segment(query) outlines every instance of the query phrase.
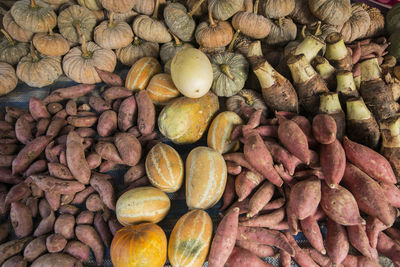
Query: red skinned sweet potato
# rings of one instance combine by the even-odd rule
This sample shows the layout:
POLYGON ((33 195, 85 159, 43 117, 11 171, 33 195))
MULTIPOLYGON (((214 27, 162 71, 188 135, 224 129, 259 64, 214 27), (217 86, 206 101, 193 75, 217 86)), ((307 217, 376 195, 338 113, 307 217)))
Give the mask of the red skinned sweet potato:
POLYGON ((347 255, 349 251, 349 244, 347 235, 346 230, 344 226, 337 224, 334 220, 329 219, 327 225, 327 230, 326 247, 327 253, 329 257, 334 264, 338 265, 343 262, 347 255))
POLYGON ((100 116, 98 120, 97 127, 97 131, 99 135, 103 137, 112 135, 115 131, 117 128, 117 114, 115 111, 111 110, 105 110, 100 116))
POLYGON ((124 178, 124 184, 128 184, 142 177, 146 174, 144 162, 141 162, 136 165, 132 167, 125 173, 124 178))
POLYGON ((25 205, 30 209, 32 216, 32 217, 36 217, 38 213, 38 199, 32 196, 30 198, 29 196, 25 202, 25 205))
POLYGON ((50 103, 47 105, 47 109, 49 113, 53 115, 57 113, 58 112, 63 109, 63 105, 57 102, 52 102, 54 103, 50 103))
POLYGON ((121 131, 125 132, 126 131, 134 125, 137 109, 136 101, 134 96, 130 96, 122 101, 118 111, 118 127, 121 131))
POLYGON ((111 161, 117 163, 122 164, 123 162, 114 144, 110 142, 106 142, 100 141, 102 142, 98 142, 94 147, 95 152, 99 154, 104 160, 111 161))
POLYGON ((228 174, 236 176, 240 174, 242 172, 242 168, 241 166, 234 163, 230 161, 226 161, 227 170, 228 174))
POLYGON ((0 264, 3 264, 5 260, 6 260, 11 257, 20 253, 24 249, 28 242, 29 242, 33 239, 30 237, 25 237, 27 238, 15 239, 7 242, 0 245, 0 264))
POLYGON ((50 124, 50 119, 48 118, 43 118, 38 121, 36 125, 36 133, 35 137, 39 137, 40 136, 45 135, 46 132, 49 124, 50 124))
POLYGON ((248 170, 244 170, 236 177, 235 182, 235 191, 238 196, 240 202, 241 201, 242 201, 249 196, 252 192, 264 179, 261 175, 258 174, 248 170))
POLYGON ((382 232, 381 232, 378 239, 377 248, 378 252, 387 257, 391 259, 395 267, 399 267, 400 265, 400 245, 396 244, 392 239, 382 232))
POLYGON ((351 255, 349 254, 342 263, 344 267, 381 267, 381 266, 378 262, 367 258, 368 257, 361 256, 357 256, 351 255))
POLYGON ((274 249, 270 246, 261 244, 257 244, 253 242, 241 240, 242 241, 236 241, 236 246, 240 247, 247 250, 251 252, 257 256, 263 258, 270 257, 275 255, 275 253, 274 249))
POLYGON ((273 184, 268 181, 264 181, 264 182, 261 186, 254 194, 250 199, 249 204, 249 212, 247 213, 247 217, 252 217, 256 215, 271 199, 273 196, 275 188, 273 184))
POLYGON ((132 91, 127 89, 123 87, 111 87, 104 91, 103 96, 106 101, 109 101, 117 99, 122 98, 130 97, 133 93, 132 91))
POLYGON ((46 136, 48 136, 52 138, 54 138, 59 134, 63 127, 67 125, 67 123, 65 119, 59 118, 53 118, 50 123, 48 127, 46 132, 46 136))
POLYGON ((46 234, 52 231, 55 220, 56 219, 53 211, 51 211, 49 215, 41 220, 39 224, 36 228, 33 235, 36 237, 46 234))
POLYGON ((88 245, 91 249, 94 254, 97 264, 99 265, 103 264, 104 254, 104 246, 102 241, 100 237, 96 231, 92 226, 88 225, 79 225, 75 227, 75 232, 77 239, 83 243, 88 245))
POLYGON ((306 180, 298 182, 291 188, 290 195, 290 199, 292 203, 292 209, 300 221, 314 214, 317 209, 321 199, 321 183, 319 179, 314 177, 312 177, 306 180))
POLYGON ((378 240, 379 233, 389 228, 387 226, 377 218, 372 216, 368 216, 367 218, 366 225, 366 230, 369 241, 370 244, 372 248, 376 248, 378 240))
POLYGON ((291 267, 291 258, 290 254, 285 251, 286 250, 280 249, 280 258, 281 266, 284 267, 291 267))
POLYGON ((33 140, 33 137, 31 128, 29 123, 25 118, 24 116, 20 116, 17 120, 15 126, 15 135, 19 142, 26 144, 33 140))
POLYGON ((318 267, 319 265, 315 263, 308 253, 298 246, 298 245, 291 234, 289 232, 285 232, 285 236, 287 239, 289 244, 292 246, 293 250, 293 258, 296 262, 298 264, 302 267, 318 267))
POLYGON ((344 174, 345 169, 346 165, 346 157, 345 152, 340 142, 336 138, 331 144, 325 144, 321 145, 320 156, 320 162, 325 181, 329 187, 334 188, 339 184, 344 174))
POLYGON ((15 233, 18 238, 22 238, 31 235, 31 234, 33 230, 33 223, 32 216, 31 212, 27 206, 19 202, 13 202, 12 204, 11 202, 10 217, 11 223, 15 233))
POLYGON ((262 177, 262 176, 246 159, 244 153, 238 152, 234 152, 236 153, 228 153, 223 155, 224 159, 227 161, 231 161, 235 163, 240 166, 244 167, 249 170, 257 174, 262 177))
POLYGON ((141 90, 135 95, 136 103, 137 101, 138 112, 137 123, 139 130, 143 136, 144 135, 149 134, 153 132, 154 130, 156 118, 155 106, 154 105, 146 90, 141 90))
POLYGON ((120 76, 111 72, 105 71, 95 67, 97 73, 102 81, 107 85, 111 87, 114 86, 123 86, 124 84, 124 83, 120 76))
POLYGON ((66 149, 66 156, 68 167, 74 177, 80 182, 84 184, 88 184, 90 178, 91 172, 86 160, 82 142, 82 139, 76 132, 72 131, 68 134, 66 149))
POLYGON ((67 254, 63 253, 48 253, 50 254, 45 254, 41 256, 33 262, 31 266, 34 267, 56 267, 60 266, 71 267, 81 267, 83 266, 81 262, 77 259, 67 254))
POLYGON ((380 182, 379 184, 385 196, 389 202, 393 207, 400 208, 400 189, 396 186, 393 184, 386 183, 384 182, 380 182))
POLYGON ((361 254, 370 259, 377 261, 379 261, 378 256, 376 249, 372 248, 370 245, 366 230, 366 227, 361 225, 355 225, 353 226, 347 226, 348 239, 349 239, 351 245, 358 250, 361 254))
POLYGON ((51 116, 49 112, 48 112, 45 104, 39 99, 35 97, 31 97, 29 101, 29 111, 33 118, 37 121, 40 119, 45 118, 50 118, 51 116))
POLYGON ((77 85, 65 88, 61 88, 54 91, 42 101, 46 104, 53 102, 58 102, 64 99, 71 99, 80 97, 85 95, 92 91, 95 87, 95 85, 93 84, 81 84, 77 85))
POLYGON ((281 163, 283 165, 290 175, 293 175, 296 168, 296 167, 302 163, 299 159, 290 153, 284 148, 275 142, 270 141, 266 140, 264 142, 271 154, 274 161, 275 162, 281 163))
POLYGON ((119 222, 115 216, 114 216, 108 220, 108 225, 111 232, 113 236, 114 236, 119 229, 123 228, 123 227, 119 222))
POLYGON ((53 211, 57 211, 59 208, 60 207, 61 195, 59 194, 54 193, 50 191, 44 191, 44 194, 46 199, 50 206, 53 211))
POLYGON ((235 180, 233 176, 229 175, 227 177, 226 187, 225 185, 225 190, 222 197, 223 203, 222 208, 221 206, 220 210, 224 210, 230 206, 231 205, 235 198, 235 180))
POLYGON ((321 232, 318 222, 314 217, 315 216, 310 216, 300 221, 301 228, 305 236, 312 246, 320 253, 324 255, 326 254, 326 250, 324 246, 322 233, 321 232))
POLYGON ((325 145, 330 144, 336 140, 336 135, 337 129, 336 122, 333 117, 327 114, 318 114, 313 118, 312 127, 312 132, 315 139, 320 143, 325 145))
POLYGON ((244 218, 241 218, 240 223, 241 226, 258 227, 260 227, 271 228, 275 226, 283 220, 285 216, 285 210, 284 208, 280 208, 267 214, 258 215, 258 216, 248 219, 244 218))
POLYGON ((25 177, 29 177, 30 175, 39 173, 43 172, 47 170, 47 161, 45 160, 37 160, 29 166, 27 170, 25 171, 24 175, 25 177))
POLYGON ((296 123, 307 137, 309 147, 317 147, 318 143, 314 137, 312 133, 312 126, 310 121, 304 116, 297 115, 295 116, 290 118, 288 117, 286 118, 296 123))
POLYGON ((110 171, 115 168, 118 164, 118 163, 111 161, 110 161, 107 160, 102 162, 99 168, 99 172, 102 173, 106 173, 110 171))
POLYGON ((85 244, 79 241, 69 241, 65 247, 63 251, 78 259, 83 262, 89 262, 90 258, 90 248, 85 244))
POLYGON ((92 175, 90 180, 90 184, 99 194, 103 202, 109 209, 114 210, 115 210, 115 204, 116 202, 114 190, 113 186, 109 180, 104 178, 104 175, 94 172, 92 172, 92 175))
POLYGON ((55 178, 50 176, 42 175, 31 175, 30 177, 35 184, 39 186, 42 190, 49 192, 51 192, 57 194, 71 194, 79 192, 85 189, 85 185, 79 182, 75 181, 63 180, 55 178))
POLYGON ((15 202, 25 199, 31 195, 31 191, 29 187, 26 183, 19 183, 19 184, 12 186, 8 192, 5 199, 5 204, 7 205, 13 202, 15 202))
POLYGON ((392 227, 388 229, 385 232, 388 236, 400 245, 400 230, 394 227, 392 227))
POLYGON ((231 254, 228 259, 225 265, 225 266, 230 267, 248 266, 261 267, 270 267, 274 266, 270 264, 265 262, 251 252, 243 248, 239 247, 234 247, 231 254))
POLYGON ((0 181, 1 183, 10 184, 17 184, 23 181, 21 177, 12 174, 12 173, 10 169, 6 167, 0 167, 0 181))
POLYGON ((124 164, 128 165, 129 166, 134 166, 138 164, 142 154, 142 148, 138 140, 133 134, 127 133, 117 133, 115 136, 115 142, 114 140, 115 146, 116 146, 124 164))
POLYGON ((105 246, 106 247, 110 247, 113 235, 112 237, 112 235, 107 224, 104 220, 102 215, 100 213, 96 213, 95 218, 94 216, 94 221, 93 223, 95 228, 102 240, 105 246))
POLYGON ((16 144, 0 144, 0 155, 11 155, 16 154, 16 153, 18 150, 18 145, 16 144))
POLYGON ((69 214, 60 214, 62 215, 58 216, 55 222, 54 227, 54 233, 62 235, 65 239, 71 239, 75 236, 74 235, 75 217, 73 215, 69 214))
MULTIPOLYGON (((311 248, 308 248, 304 250, 308 251, 307 252, 316 263, 321 266, 326 267, 334 267, 328 256, 322 254, 315 249, 311 248)), ((342 266, 340 265, 339 265, 340 267, 342 266)))
POLYGON ((59 252, 63 250, 65 247, 67 243, 67 240, 60 234, 50 234, 46 239, 46 247, 48 251, 48 252, 53 253, 59 252))
POLYGON ((42 254, 46 252, 47 248, 46 247, 46 236, 41 236, 34 239, 28 243, 23 252, 24 260, 25 258, 28 262, 32 262, 42 254))
POLYGON ((89 116, 69 116, 67 119, 68 124, 69 124, 75 127, 91 127, 97 122, 98 118, 97 116, 91 115, 89 116))
POLYGON ((69 116, 73 116, 77 115, 78 107, 77 108, 77 103, 72 99, 71 99, 67 101, 65 108, 66 112, 69 116))
POLYGON ((285 206, 288 224, 290 231, 291 234, 296 235, 298 234, 299 230, 299 225, 297 217, 293 209, 293 205, 291 200, 290 197, 290 188, 287 184, 284 186, 284 190, 286 201, 286 208, 285 206))

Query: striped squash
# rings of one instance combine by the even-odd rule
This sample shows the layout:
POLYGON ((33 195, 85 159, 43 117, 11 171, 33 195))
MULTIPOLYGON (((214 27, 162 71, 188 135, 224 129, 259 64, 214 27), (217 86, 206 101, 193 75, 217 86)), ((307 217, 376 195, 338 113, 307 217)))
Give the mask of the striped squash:
POLYGON ((119 222, 124 226, 144 222, 149 222, 156 223, 162 220, 167 214, 170 208, 170 201, 167 195, 159 189, 147 186, 149 187, 140 187, 129 190, 120 196, 116 204, 116 215, 119 222))
POLYGON ((236 148, 237 150, 240 141, 231 142, 230 137, 234 128, 238 125, 243 124, 243 120, 234 112, 230 111, 226 111, 217 115, 211 124, 208 133, 207 139, 207 143, 209 147, 214 149, 222 154, 231 151, 236 148))
POLYGON ((187 213, 178 220, 172 231, 168 246, 168 257, 171 264, 174 267, 188 266, 193 267, 201 267, 205 261, 209 248, 213 230, 213 226, 212 221, 208 213, 202 210, 194 210, 187 213))
POLYGON ((193 149, 189 154, 186 160, 186 202, 189 209, 207 209, 215 205, 221 198, 225 188, 227 177, 227 170, 225 161, 221 154, 213 149, 208 147, 200 146, 193 149))
POLYGON ((147 155, 145 163, 146 173, 152 185, 158 188, 163 191, 168 193, 175 192, 181 188, 183 181, 183 162, 180 156, 175 149, 168 145, 163 143, 159 143, 152 148, 147 155))
POLYGON ((166 105, 168 102, 177 97, 180 96, 180 93, 175 86, 170 75, 171 74, 164 73, 160 73, 155 75, 154 75, 150 81, 149 84, 146 89, 148 92, 150 97, 155 105, 166 105))
POLYGON ((155 58, 151 57, 143 57, 134 63, 128 73, 126 78, 125 87, 131 90, 142 90, 146 88, 151 78, 156 74, 161 72, 161 66, 159 62, 155 58))

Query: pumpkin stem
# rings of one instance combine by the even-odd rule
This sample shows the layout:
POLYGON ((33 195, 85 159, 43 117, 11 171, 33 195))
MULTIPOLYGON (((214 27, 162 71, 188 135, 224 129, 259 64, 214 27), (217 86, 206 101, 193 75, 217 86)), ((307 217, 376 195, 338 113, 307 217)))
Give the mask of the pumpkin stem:
POLYGON ((81 45, 82 53, 82 57, 87 59, 91 57, 91 53, 87 50, 87 46, 86 39, 84 35, 81 30, 79 23, 73 23, 73 24, 77 31, 79 36, 81 39, 82 44, 81 45))
POLYGON ((302 28, 301 33, 302 38, 305 39, 306 37, 306 33, 305 32, 307 27, 305 24, 302 28))
POLYGON ((111 28, 115 27, 114 26, 114 14, 116 13, 112 12, 111 13, 110 15, 108 27, 111 28))
POLYGON ((34 9, 38 8, 38 6, 35 0, 31 0, 31 8, 34 9))
POLYGON ((242 90, 240 93, 240 95, 245 99, 245 103, 248 105, 252 106, 254 102, 254 100, 251 94, 243 92, 242 90))
POLYGON ((321 21, 318 21, 317 23, 317 27, 314 33, 314 36, 318 36, 322 34, 321 27, 321 21))
POLYGON ((53 36, 54 34, 54 33, 50 25, 48 27, 48 34, 49 36, 53 36))
POLYGON ((159 0, 156 0, 154 10, 152 17, 157 20, 158 16, 158 11, 160 2, 159 4, 159 0))
POLYGON ((192 9, 188 14, 188 16, 192 17, 193 15, 203 3, 205 0, 201 0, 199 1, 194 5, 192 9))
POLYGON ((33 42, 31 42, 30 45, 30 53, 32 57, 34 62, 38 62, 40 60, 38 54, 37 54, 33 44, 33 42))
POLYGON ((6 39, 7 39, 10 44, 10 45, 14 46, 16 45, 16 41, 3 29, 1 29, 1 31, 4 35, 6 39))
POLYGON ((169 29, 169 32, 172 36, 175 42, 175 46, 181 46, 182 44, 182 43, 178 37, 171 31, 169 29))
POLYGON ((236 41, 240 33, 240 29, 238 29, 235 33, 227 50, 227 52, 232 52, 233 50, 234 44, 236 41))
POLYGON ((278 24, 281 29, 283 25, 283 18, 278 18, 278 24))
POLYGON ((214 20, 212 16, 212 9, 213 8, 209 7, 208 14, 210 23, 210 27, 214 28, 214 27, 218 26, 217 25, 214 20))
POLYGON ((235 77, 231 74, 230 69, 228 64, 221 64, 220 67, 221 71, 229 78, 234 81, 235 79, 235 77))
POLYGON ((254 5, 253 8, 253 13, 256 14, 258 13, 259 0, 256 0, 254 5))
POLYGON ((134 45, 139 45, 140 43, 140 41, 138 37, 136 35, 134 38, 134 45))

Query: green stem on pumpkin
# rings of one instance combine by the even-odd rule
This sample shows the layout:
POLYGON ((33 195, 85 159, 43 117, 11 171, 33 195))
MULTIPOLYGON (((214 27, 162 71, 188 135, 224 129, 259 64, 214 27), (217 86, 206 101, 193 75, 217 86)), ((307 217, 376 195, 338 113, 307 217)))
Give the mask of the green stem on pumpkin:
POLYGON ((136 35, 134 38, 134 43, 133 41, 134 45, 139 45, 140 43, 140 41, 138 37, 136 35))
POLYGON ((38 55, 37 54, 33 44, 33 42, 31 42, 30 45, 30 53, 32 57, 34 62, 38 62, 40 60, 38 55))
POLYGON ((245 100, 246 104, 252 106, 254 104, 254 100, 252 96, 250 96, 252 95, 244 92, 245 91, 240 91, 239 93, 245 100))
POLYGON ((1 31, 4 35, 6 39, 7 39, 10 44, 10 45, 14 46, 16 45, 16 41, 3 29, 1 29, 1 31))
POLYGON ((235 79, 235 77, 231 74, 230 70, 229 65, 225 64, 221 64, 220 67, 221 71, 229 78, 234 81, 235 79))
POLYGON ((174 46, 177 47, 182 45, 182 43, 178 37, 171 31, 168 32, 172 35, 172 36, 174 40, 175 43, 174 46))
POLYGON ((48 27, 48 34, 49 36, 53 36, 54 34, 54 33, 50 25, 48 27))
POLYGON ((317 27, 314 33, 314 36, 318 36, 322 34, 321 27, 321 21, 318 21, 317 23, 317 27))
POLYGON ((232 52, 233 50, 234 45, 240 33, 240 29, 238 29, 235 33, 227 50, 227 52, 232 52))
POLYGON ((108 25, 109 28, 113 28, 114 26, 114 17, 115 13, 113 12, 111 12, 108 25))
POLYGON ((157 20, 158 19, 158 15, 159 3, 160 5, 159 0, 156 0, 154 10, 152 17, 153 18, 157 20))
POLYGON ((201 0, 199 1, 194 5, 192 9, 188 14, 188 16, 192 17, 193 15, 203 3, 205 0, 201 0))
POLYGON ((278 24, 281 29, 283 26, 283 18, 278 18, 277 24, 278 24))
POLYGON ((30 5, 32 9, 36 9, 39 8, 39 7, 36 2, 35 0, 31 0, 31 5, 30 5))
POLYGON ((256 0, 254 5, 253 8, 253 13, 256 14, 258 13, 259 0, 256 0))

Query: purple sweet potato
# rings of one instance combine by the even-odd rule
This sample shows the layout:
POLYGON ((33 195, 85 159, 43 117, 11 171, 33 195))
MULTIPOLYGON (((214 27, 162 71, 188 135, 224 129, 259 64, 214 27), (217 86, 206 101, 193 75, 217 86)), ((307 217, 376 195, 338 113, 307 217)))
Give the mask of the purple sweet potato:
POLYGON ((208 265, 211 267, 223 267, 232 251, 235 245, 236 238, 238 231, 238 223, 239 209, 235 207, 231 212, 226 214, 219 224, 214 237, 211 244, 210 252, 208 258, 208 265))
POLYGON ((27 238, 15 239, 7 242, 0 245, 0 264, 3 264, 5 260, 6 260, 11 257, 20 253, 24 249, 28 242, 29 242, 33 239, 30 237, 25 237, 27 238))
POLYGON ((24 116, 20 116, 17 120, 15 126, 15 135, 19 142, 26 144, 33 140, 33 136, 31 128, 29 123, 25 118, 24 116))
POLYGON ((378 239, 377 248, 378 252, 387 257, 391 259, 395 267, 399 267, 400 265, 400 245, 396 244, 392 239, 382 232, 381 232, 378 239))
POLYGON ((45 104, 39 99, 35 97, 31 97, 29 101, 29 111, 33 118, 37 121, 43 118, 50 118, 51 116, 49 112, 48 112, 45 104))
POLYGON ((369 215, 374 216, 381 220, 384 223, 390 227, 394 222, 393 212, 390 204, 387 200, 381 188, 378 183, 351 163, 347 163, 345 172, 344 176, 342 180, 344 185, 354 196, 361 211, 365 212, 369 215))
POLYGON ((349 254, 342 263, 344 267, 381 267, 381 266, 377 261, 371 260, 369 258, 362 256, 357 256, 351 255, 349 254))
POLYGON ((45 160, 37 160, 29 166, 27 170, 25 171, 24 175, 25 177, 29 177, 30 175, 39 173, 43 172, 47 170, 47 161, 45 160))
POLYGON ((101 165, 102 161, 101 156, 94 152, 91 152, 86 158, 88 165, 91 170, 95 169, 101 165))
POLYGON ((241 218, 240 221, 240 226, 259 227, 272 228, 283 220, 285 216, 285 210, 284 208, 280 208, 276 210, 271 212, 271 213, 259 215, 255 217, 249 219, 245 218, 241 218))
POLYGON ((31 235, 31 234, 33 230, 33 223, 32 216, 31 212, 27 206, 19 202, 13 202, 12 204, 11 202, 10 217, 11 223, 15 233, 18 238, 22 238, 31 235))
POLYGON ((15 202, 25 199, 31 195, 31 191, 29 187, 26 183, 19 183, 19 184, 12 186, 7 194, 6 198, 5 199, 5 204, 7 205, 13 202, 15 202))
POLYGON ((48 136, 52 138, 55 138, 60 132, 63 127, 67 125, 67 123, 65 119, 59 118, 53 118, 50 123, 48 127, 46 132, 46 136, 48 136))
POLYGON ((54 226, 54 233, 62 235, 65 239, 70 239, 74 238, 74 233, 75 219, 73 215, 67 214, 61 214, 56 220, 54 226))
POLYGON ((113 237, 111 233, 107 223, 104 221, 103 217, 100 213, 96 213, 93 224, 95 228, 102 240, 105 246, 105 247, 109 248, 111 244, 112 238, 113 237))
POLYGON ((23 253, 24 259, 25 259, 29 262, 32 262, 42 254, 46 252, 47 248, 46 247, 46 236, 42 236, 38 237, 29 242, 25 248, 23 253))
POLYGON ((44 175, 31 175, 30 178, 32 178, 33 182, 39 186, 42 190, 51 192, 57 194, 71 194, 79 192, 85 189, 85 185, 79 182, 75 181, 63 180, 55 178, 50 176, 44 175))
POLYGON ((326 254, 326 250, 324 246, 322 233, 321 232, 318 222, 314 217, 315 216, 310 216, 300 221, 301 228, 305 236, 312 246, 320 253, 324 255, 326 254))
POLYGON ((59 145, 55 146, 55 141, 52 141, 46 146, 45 151, 45 155, 48 162, 58 162, 58 157, 61 151, 62 149, 63 151, 64 147, 63 145, 59 145))
POLYGON ((95 152, 99 154, 104 160, 110 161, 121 164, 123 163, 123 161, 120 156, 116 147, 113 143, 109 142, 105 142, 101 141, 102 142, 98 142, 94 147, 95 152))
POLYGON ((50 254, 45 254, 41 256, 32 263, 31 267, 57 267, 61 266, 70 267, 81 267, 83 266, 81 262, 77 259, 64 253, 48 253, 50 254))
POLYGON ((314 138, 320 143, 325 145, 330 144, 336 140, 336 136, 337 128, 336 122, 333 117, 327 114, 317 114, 313 119, 312 126, 312 130, 314 138))
POLYGON ((125 173, 124 178, 124 184, 128 184, 142 177, 146 174, 144 162, 141 162, 136 165, 132 167, 125 173))
POLYGON ((67 180, 73 180, 74 178, 67 166, 64 165, 59 163, 48 163, 48 169, 50 176, 54 176, 53 177, 62 179, 67 180))
POLYGON ((79 213, 76 218, 76 223, 77 225, 82 224, 87 224, 91 225, 93 223, 94 217, 94 213, 88 210, 86 210, 79 213))
POLYGON ((69 241, 65 247, 63 251, 78 259, 83 262, 89 262, 90 260, 90 248, 85 244, 79 241, 69 241))
POLYGON ((334 188, 339 184, 344 174, 346 166, 346 157, 345 152, 340 142, 336 138, 332 143, 328 144, 322 144, 320 152, 320 162, 325 181, 329 187, 334 188))
POLYGON ((63 250, 65 247, 67 243, 67 240, 60 234, 50 234, 46 239, 46 247, 48 251, 48 252, 53 253, 59 252, 63 250))
POLYGON ((365 220, 360 216, 359 210, 356 199, 354 197, 349 191, 342 186, 338 185, 336 189, 332 189, 325 184, 326 183, 321 183, 321 206, 324 211, 329 218, 342 225, 348 226, 350 225, 365 224, 365 220))
POLYGON ((100 116, 98 120, 97 129, 98 134, 103 137, 112 135, 115 131, 117 128, 117 114, 115 111, 111 110, 105 110, 100 116))
POLYGON ((327 230, 326 247, 327 253, 330 259, 333 263, 337 265, 341 264, 346 257, 349 251, 349 244, 347 235, 345 227, 341 225, 330 219, 329 218, 327 225, 327 230))
POLYGON ((358 250, 361 254, 370 259, 377 261, 379 261, 378 256, 376 249, 372 248, 370 245, 366 230, 366 227, 361 225, 355 225, 353 226, 347 226, 348 239, 349 239, 351 245, 358 250))
POLYGON ((16 144, 0 144, 0 155, 11 155, 16 154, 16 153, 18 150, 18 145, 16 144))
POLYGON ((293 175, 296 168, 296 167, 302 163, 299 159, 290 153, 284 148, 277 143, 275 142, 266 140, 264 142, 268 149, 271 153, 274 162, 281 163, 289 173, 291 175, 293 175))
POLYGON ((128 165, 129 166, 134 166, 138 164, 140 159, 142 155, 142 148, 138 140, 133 134, 127 133, 117 133, 115 136, 115 142, 114 140, 115 146, 116 146, 124 164, 128 165))
POLYGON ((92 175, 90 180, 90 184, 99 194, 103 202, 109 209, 114 210, 115 210, 115 206, 116 200, 113 186, 109 180, 104 178, 103 175, 92 171, 92 175))
POLYGON ((287 241, 292 248, 293 250, 292 256, 293 258, 296 262, 298 264, 302 267, 318 267, 319 265, 314 262, 314 261, 306 251, 299 247, 293 237, 289 232, 285 232, 285 236, 287 240, 287 241))
POLYGON ((52 210, 50 205, 46 199, 45 198, 41 198, 43 199, 40 199, 38 207, 39 209, 39 213, 42 218, 45 218, 49 216, 52 210))
POLYGON ((272 267, 274 266, 270 264, 265 262, 248 250, 240 247, 234 247, 226 262, 225 266, 230 267, 248 266, 259 267, 272 267))
POLYGON ((236 246, 240 247, 247 250, 251 252, 257 256, 262 258, 271 257, 275 255, 275 251, 274 250, 271 246, 260 244, 258 244, 253 242, 241 240, 242 241, 236 241, 236 246))
POLYGON ((140 90, 135 96, 136 101, 138 110, 137 123, 139 130, 143 136, 144 135, 149 134, 153 132, 154 130, 156 118, 155 106, 154 105, 146 90, 140 90))
POLYGON ((95 84, 81 84, 77 85, 65 88, 61 88, 54 91, 42 101, 46 104, 53 102, 58 102, 64 99, 72 99, 80 97, 85 95, 89 93, 95 88, 95 84))
POLYGON ((252 217, 256 215, 260 211, 261 211, 264 206, 272 199, 274 192, 275 188, 273 184, 268 181, 264 181, 264 182, 261 186, 254 194, 250 199, 249 204, 249 212, 247 213, 247 217, 252 217))
POLYGON ((52 231, 55 220, 56 219, 53 211, 51 211, 49 215, 45 218, 42 218, 42 219, 39 224, 35 230, 33 235, 36 237, 46 234, 52 231))
POLYGON ((136 101, 134 96, 132 96, 127 98, 122 101, 118 111, 118 127, 121 131, 125 132, 126 131, 134 125, 135 115, 136 117, 137 108, 136 101))
POLYGON ((82 142, 82 138, 75 132, 71 131, 68 135, 66 147, 66 156, 68 167, 74 177, 80 182, 84 184, 88 184, 90 178, 91 172, 86 160, 82 142))
POLYGON ((312 177, 306 180, 298 182, 291 188, 290 195, 290 199, 292 203, 292 208, 298 219, 302 220, 314 214, 317 209, 321 199, 321 183, 319 179, 314 177, 312 177))
POLYGON ((88 186, 83 190, 79 192, 76 194, 75 195, 74 200, 70 203, 73 204, 80 204, 84 203, 84 202, 89 195, 95 192, 95 190, 92 186, 88 186))
POLYGON ((97 122, 98 118, 99 117, 95 116, 91 115, 92 116, 69 116, 67 119, 68 124, 72 125, 75 127, 91 127, 97 122))
POLYGON ((77 239, 83 243, 88 245, 91 249, 94 254, 97 264, 99 265, 103 264, 104 254, 104 246, 102 241, 100 237, 96 231, 92 226, 88 225, 79 225, 75 227, 75 232, 77 239))
POLYGON ((225 190, 222 197, 223 203, 222 208, 221 206, 220 210, 224 210, 230 206, 230 205, 233 201, 235 197, 235 180, 233 176, 229 175, 227 177, 226 187, 225 185, 225 190))

